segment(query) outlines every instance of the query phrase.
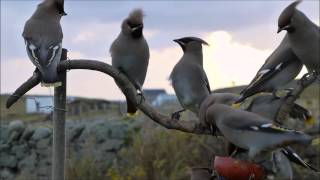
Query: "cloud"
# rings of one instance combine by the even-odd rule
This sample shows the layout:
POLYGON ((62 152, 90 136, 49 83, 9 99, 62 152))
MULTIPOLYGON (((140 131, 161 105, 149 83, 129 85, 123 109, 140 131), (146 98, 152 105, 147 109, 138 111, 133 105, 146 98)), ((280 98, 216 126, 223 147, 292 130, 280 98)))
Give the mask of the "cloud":
MULTIPOLYGON (((73 37, 72 41, 74 44, 81 43, 88 43, 93 42, 100 41, 104 38, 104 41, 110 41, 116 38, 120 31, 120 22, 116 22, 110 23, 105 24, 100 22, 89 22, 91 23, 82 24, 81 30, 73 37), (108 36, 109 37, 111 38, 109 40, 108 36)), ((157 31, 156 30, 152 30, 144 29, 144 35, 146 38, 150 38, 154 37, 157 33, 157 31)))
POLYGON ((211 46, 204 47, 204 64, 207 75, 211 85, 214 89, 231 86, 232 84, 239 85, 246 84, 250 82, 267 57, 271 54, 271 50, 264 50, 258 49, 247 44, 244 44, 233 40, 231 34, 225 31, 218 31, 205 34, 204 37, 211 46))
MULTIPOLYGON (((271 50, 262 50, 246 44, 235 41, 230 33, 225 31, 215 31, 203 34, 201 37, 207 41, 211 46, 204 46, 204 62, 205 70, 207 74, 212 88, 220 88, 230 86, 235 82, 236 85, 249 83, 271 52, 271 50)), ((124 97, 111 78, 102 73, 82 70, 73 70, 68 72, 68 95, 112 99, 123 99, 124 97)), ((172 45, 165 48, 161 48, 151 49, 149 66, 144 88, 163 88, 173 94, 173 90, 168 79, 174 65, 178 62, 182 55, 182 51, 178 45, 172 43, 172 45)), ((2 77, 1 92, 12 92, 25 80, 32 75, 34 67, 31 62, 21 59, 12 59, 3 63, 1 73, 2 77), (19 76, 16 75, 19 71, 19 76)), ((77 51, 70 51, 68 56, 72 59, 77 58, 86 58, 87 55, 77 51)), ((48 93, 48 89, 37 87, 30 93, 48 93)))

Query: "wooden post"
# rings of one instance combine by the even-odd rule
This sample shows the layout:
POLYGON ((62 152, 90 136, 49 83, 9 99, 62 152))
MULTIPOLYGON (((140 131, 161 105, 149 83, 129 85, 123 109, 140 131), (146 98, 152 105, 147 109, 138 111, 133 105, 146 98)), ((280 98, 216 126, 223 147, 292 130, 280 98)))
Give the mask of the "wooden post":
MULTIPOLYGON (((55 180, 64 180, 65 178, 65 124, 66 110, 65 112, 66 106, 66 71, 64 71, 59 73, 59 78, 62 84, 61 86, 57 87, 54 88, 54 107, 55 107, 53 115, 53 146, 52 173, 52 179, 55 180)), ((62 49, 61 61, 63 61, 67 59, 67 51, 66 49, 62 49)))

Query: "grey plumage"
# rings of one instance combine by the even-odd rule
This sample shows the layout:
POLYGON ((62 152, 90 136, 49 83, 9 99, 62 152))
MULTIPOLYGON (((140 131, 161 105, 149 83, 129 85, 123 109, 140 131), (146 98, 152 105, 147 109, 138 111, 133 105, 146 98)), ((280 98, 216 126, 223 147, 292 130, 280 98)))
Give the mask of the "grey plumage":
POLYGON ((213 124, 226 139, 230 142, 243 149, 247 149, 249 152, 249 158, 252 159, 258 154, 265 151, 269 151, 274 150, 281 147, 285 147, 291 144, 309 144, 311 141, 311 137, 299 131, 291 130, 280 127, 273 124, 271 120, 258 115, 257 114, 241 110, 235 109, 229 106, 221 104, 216 104, 208 102, 204 102, 200 109, 200 112, 205 114, 199 116, 204 119, 199 119, 206 124, 213 124))
POLYGON ((294 79, 298 75, 301 70, 303 65, 297 56, 293 52, 290 47, 288 35, 286 35, 280 44, 267 59, 263 66, 259 70, 254 78, 246 88, 240 93, 241 97, 236 102, 241 102, 246 98, 260 92, 273 92, 278 89, 282 87, 294 79))
POLYGON ((39 4, 36 10, 29 20, 26 23, 22 35, 25 41, 27 53, 29 57, 32 62, 39 70, 41 72, 43 84, 45 85, 49 85, 53 84, 57 85, 58 78, 57 71, 57 66, 61 58, 63 34, 60 22, 61 17, 66 14, 64 11, 64 0, 45 0, 39 4))
MULTIPOLYGON (((271 121, 268 123, 275 123, 271 120, 275 119, 278 110, 283 103, 285 103, 287 96, 276 98, 272 95, 268 94, 255 95, 257 96, 249 97, 253 100, 248 99, 249 103, 244 107, 244 110, 255 113, 264 117, 265 117, 271 121)), ((200 110, 200 114, 199 118, 201 122, 204 126, 211 126, 208 124, 208 120, 206 120, 207 113, 206 112, 209 107, 215 104, 222 104, 230 106, 239 98, 239 95, 231 93, 211 93, 202 104, 200 110)), ((319 171, 309 164, 305 162, 289 147, 285 147, 276 152, 282 152, 290 161, 295 163, 301 166, 314 171, 319 171)), ((294 115, 292 115, 292 111, 290 114, 291 118, 298 118, 302 121, 306 121, 311 116, 310 112, 301 106, 296 103, 293 109, 294 111, 294 115)), ((235 147, 231 145, 232 148, 231 152, 233 152, 235 147)), ((284 162, 283 156, 277 154, 277 156, 281 157, 284 162)), ((291 169, 291 166, 287 168, 291 169)), ((247 103, 246 101, 242 103, 247 103)))
POLYGON ((292 180, 293 178, 293 172, 292 167, 289 160, 281 151, 282 150, 277 150, 273 152, 272 152, 273 170, 274 170, 276 179, 292 180))
MULTIPOLYGON (((124 73, 140 92, 146 77, 147 69, 149 61, 149 48, 146 40, 143 35, 143 26, 144 28, 143 19, 143 11, 140 9, 134 9, 129 15, 122 23, 121 27, 121 31, 117 38, 115 39, 110 48, 110 51, 112 59, 112 66, 118 69, 122 73, 124 73)), ((127 112, 130 114, 134 114, 137 110, 133 103, 127 99, 127 112)))
MULTIPOLYGON (((286 101, 289 96, 274 97, 271 93, 264 93, 262 94, 257 94, 247 99, 240 104, 237 104, 238 108, 251 112, 258 114, 269 119, 276 119, 277 113, 280 108, 286 101)), ((203 102, 208 104, 202 105, 208 107, 210 104, 207 103, 216 104, 223 104, 231 106, 235 105, 234 103, 238 100, 240 96, 236 94, 230 93, 212 93, 206 98, 207 100, 203 102)), ((289 116, 294 119, 297 119, 305 123, 306 123, 313 118, 311 112, 306 109, 298 104, 294 104, 290 113, 289 116)))
POLYGON ((307 163, 296 153, 289 147, 287 147, 282 149, 281 150, 281 151, 290 161, 295 163, 301 166, 311 170, 315 172, 319 172, 320 171, 311 165, 307 163))
POLYGON ((307 68, 309 72, 314 71, 320 74, 320 28, 310 20, 309 20, 307 16, 295 7, 302 1, 299 0, 292 3, 287 7, 283 11, 279 17, 278 22, 278 33, 283 30, 286 30, 287 32, 290 45, 291 48, 296 55, 307 68))
POLYGON ((183 56, 180 60, 174 67, 171 73, 170 78, 177 97, 182 107, 191 111, 198 115, 199 108, 202 102, 210 93, 210 88, 208 80, 205 72, 203 68, 203 63, 202 44, 208 44, 199 38, 193 37, 186 37, 184 38, 173 40, 180 45, 184 52, 183 56))

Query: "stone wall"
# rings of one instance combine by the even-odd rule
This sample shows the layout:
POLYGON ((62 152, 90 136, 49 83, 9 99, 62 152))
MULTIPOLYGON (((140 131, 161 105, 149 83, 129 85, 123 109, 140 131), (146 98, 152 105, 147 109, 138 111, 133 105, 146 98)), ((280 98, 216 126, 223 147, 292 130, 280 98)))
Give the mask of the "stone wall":
MULTIPOLYGON (((51 127, 27 125, 20 121, 13 121, 8 124, 1 124, 0 129, 0 179, 42 179, 50 179, 51 175, 52 147, 52 129, 51 127)), ((80 158, 89 153, 97 164, 102 163, 111 162, 116 156, 118 150, 125 145, 127 138, 129 124, 124 123, 120 123, 116 121, 107 121, 101 120, 92 122, 88 121, 84 122, 67 121, 66 128, 67 140, 66 138, 67 148, 67 156, 75 159, 80 158)))

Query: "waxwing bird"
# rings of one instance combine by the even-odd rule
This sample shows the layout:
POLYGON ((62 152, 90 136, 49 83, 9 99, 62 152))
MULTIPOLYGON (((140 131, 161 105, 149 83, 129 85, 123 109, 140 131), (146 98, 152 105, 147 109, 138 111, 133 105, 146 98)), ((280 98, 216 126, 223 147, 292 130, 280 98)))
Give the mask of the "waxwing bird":
POLYGON ((64 0, 45 0, 38 5, 36 10, 26 23, 22 35, 25 41, 27 53, 30 59, 40 72, 42 77, 42 85, 47 86, 57 86, 61 84, 58 79, 57 66, 60 61, 62 50, 62 44, 63 34, 60 22, 62 16, 66 15, 64 8, 64 0))
MULTIPOLYGON (((143 19, 144 15, 142 9, 134 9, 125 20, 123 20, 121 27, 121 31, 117 38, 113 42, 110 48, 110 51, 112 59, 112 66, 119 70, 119 71, 127 76, 127 77, 134 85, 139 92, 142 93, 142 87, 146 77, 147 69, 149 61, 149 48, 146 40, 143 35, 143 26, 144 28, 143 19)), ((127 105, 127 111, 128 115, 133 115, 137 112, 137 107, 126 97, 127 105)))
POLYGON ((283 11, 279 17, 278 22, 278 33, 282 31, 282 30, 286 30, 287 32, 290 45, 291 48, 296 55, 307 68, 309 72, 316 71, 318 75, 320 72, 320 28, 315 24, 303 13, 295 8, 301 1, 299 0, 292 3, 287 7, 283 11))
POLYGON ((247 87, 241 92, 241 96, 236 103, 238 103, 242 101, 246 98, 260 92, 274 92, 278 89, 282 87, 294 79, 298 75, 301 70, 303 65, 299 59, 290 48, 289 39, 287 34, 280 44, 268 58, 264 64, 259 70, 256 75, 247 87))
POLYGON ((205 113, 205 115, 198 116, 204 118, 200 121, 202 121, 210 126, 215 126, 222 135, 230 142, 240 148, 248 150, 248 156, 252 161, 259 153, 270 151, 293 144, 301 144, 305 145, 311 143, 311 137, 302 132, 288 129, 275 125, 271 120, 261 116, 254 113, 249 112, 233 108, 229 106, 221 104, 212 104, 208 106, 210 107, 205 107, 205 103, 200 109, 205 108, 205 110, 200 110, 201 113, 205 113))
MULTIPOLYGON (((259 95, 252 96, 242 103, 247 103, 246 101, 250 101, 243 109, 247 111, 252 112, 267 118, 271 120, 276 118, 277 112, 283 103, 285 103, 287 96, 276 98, 270 94, 263 94, 259 95)), ((206 99, 201 106, 199 119, 204 121, 206 115, 205 110, 210 106, 214 104, 223 104, 227 105, 232 106, 235 101, 239 98, 239 95, 231 93, 211 93, 206 99)), ((318 170, 309 164, 302 160, 302 158, 289 147, 284 147, 276 152, 275 156, 278 158, 277 162, 282 160, 284 165, 287 160, 281 155, 279 155, 279 152, 283 153, 283 155, 287 157, 289 161, 297 164, 303 167, 317 172, 318 170)), ((307 123, 313 118, 311 114, 308 110, 301 106, 297 104, 295 104, 292 111, 289 114, 291 118, 296 118, 302 121, 307 123)), ((239 152, 243 152, 243 149, 238 148, 232 144, 229 143, 228 146, 229 150, 229 154, 234 154, 239 152)), ((285 165, 279 166, 279 171, 282 171, 285 165)), ((292 167, 287 167, 289 170, 292 167)), ((206 123, 202 121, 203 125, 206 123)), ((269 121, 273 124, 275 122, 269 121)))
MULTIPOLYGON (((235 108, 240 108, 244 110, 258 114, 265 117, 269 119, 276 119, 277 114, 281 106, 286 102, 287 98, 289 98, 290 94, 280 97, 274 97, 274 95, 267 93, 257 94, 248 98, 241 103, 235 104, 235 102, 239 99, 239 95, 232 93, 212 93, 205 99, 207 100, 203 102, 206 107, 213 104, 223 104, 231 106, 235 108)), ((300 105, 295 103, 292 108, 291 113, 290 111, 289 117, 300 120, 305 124, 313 124, 315 120, 310 111, 300 105)), ((204 119, 201 116, 200 119, 204 119)))
POLYGON ((182 38, 173 40, 179 44, 183 51, 183 56, 179 61, 174 67, 170 75, 170 79, 173 87, 175 91, 177 97, 181 105, 184 109, 180 111, 173 113, 173 118, 179 119, 179 113, 187 109, 198 115, 199 108, 202 102, 211 92, 209 83, 205 72, 203 68, 203 63, 202 44, 208 45, 208 43, 201 39, 196 37, 186 37, 182 38))

